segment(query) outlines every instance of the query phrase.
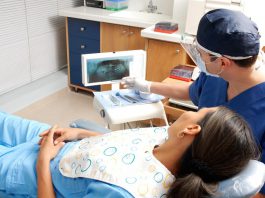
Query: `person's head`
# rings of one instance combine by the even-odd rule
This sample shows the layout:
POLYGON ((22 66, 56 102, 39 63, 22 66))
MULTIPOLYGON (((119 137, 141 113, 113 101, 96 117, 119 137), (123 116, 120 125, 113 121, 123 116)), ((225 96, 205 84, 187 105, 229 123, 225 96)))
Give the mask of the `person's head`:
POLYGON ((175 126, 169 132, 169 138, 175 134, 183 141, 188 141, 185 139, 189 139, 190 143, 183 155, 176 174, 176 180, 172 185, 168 193, 168 197, 195 198, 211 196, 216 192, 218 186, 218 182, 229 178, 235 175, 244 169, 250 159, 257 159, 259 156, 259 152, 251 131, 247 123, 237 114, 225 107, 220 107, 213 109, 203 109, 198 112, 187 112, 176 121, 175 126))
POLYGON ((260 48, 260 37, 258 29, 255 23, 249 18, 239 11, 234 11, 226 9, 217 9, 207 12, 201 19, 198 27, 196 40, 196 44, 202 59, 206 66, 206 73, 207 71, 211 74, 219 75, 226 68, 224 67, 232 63, 233 63, 240 67, 251 67, 256 61, 260 48))

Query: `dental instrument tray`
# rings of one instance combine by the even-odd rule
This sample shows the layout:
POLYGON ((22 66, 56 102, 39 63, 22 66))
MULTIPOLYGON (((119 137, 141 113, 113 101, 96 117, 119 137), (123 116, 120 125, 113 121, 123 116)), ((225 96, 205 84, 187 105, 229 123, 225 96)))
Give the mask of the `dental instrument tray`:
POLYGON ((159 102, 160 100, 164 99, 164 97, 160 95, 154 94, 150 94, 150 95, 147 100, 146 98, 141 98, 139 91, 138 91, 131 89, 122 89, 120 90, 115 90, 100 92, 94 92, 95 97, 96 97, 102 101, 105 105, 113 107, 114 106, 120 107, 118 106, 124 106, 138 104, 147 104, 159 102))
POLYGON ((164 98, 163 96, 152 94, 147 98, 148 100, 141 98, 139 92, 132 89, 122 89, 118 90, 114 90, 98 92, 94 92, 93 106, 96 112, 103 118, 109 128, 109 124, 119 124, 128 122, 132 122, 142 120, 146 120, 156 118, 164 119, 167 126, 167 120, 163 104, 160 100, 164 98))
POLYGON ((155 31, 156 32, 168 33, 169 34, 176 32, 178 29, 178 25, 177 23, 167 22, 159 22, 155 24, 154 32, 155 31))

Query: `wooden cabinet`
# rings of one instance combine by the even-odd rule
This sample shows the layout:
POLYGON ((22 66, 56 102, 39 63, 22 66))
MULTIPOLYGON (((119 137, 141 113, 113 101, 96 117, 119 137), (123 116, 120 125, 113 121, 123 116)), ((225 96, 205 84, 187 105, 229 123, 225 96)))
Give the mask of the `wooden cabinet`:
POLYGON ((172 68, 179 64, 191 64, 191 61, 189 57, 185 51, 179 43, 175 43, 157 40, 152 39, 148 39, 147 42, 147 57, 146 78, 147 80, 159 82, 163 81, 164 79, 168 77, 172 68))
MULTIPOLYGON (((195 110, 181 106, 175 105, 170 103, 169 100, 170 99, 164 99, 163 103, 164 105, 165 112, 167 116, 169 124, 170 123, 172 123, 179 118, 182 114, 188 110, 189 111, 197 111, 195 110)), ((167 78, 162 81, 165 83, 175 84, 184 83, 189 83, 187 82, 170 78, 167 78)))
MULTIPOLYGON (((68 65, 69 83, 69 87, 76 90, 81 89, 88 91, 100 90, 100 86, 84 87, 82 83, 81 60, 81 54, 92 53, 106 52, 119 51, 132 50, 141 49, 145 49, 145 39, 141 37, 141 29, 139 28, 121 25, 112 24, 106 23, 101 23, 93 21, 71 18, 67 18, 66 21, 67 41, 68 65)), ((101 90, 106 90, 110 89, 110 86, 104 85, 101 90)))
POLYGON ((84 87, 82 83, 82 77, 81 56, 82 54, 93 53, 100 53, 100 23, 98 22, 71 18, 67 18, 66 25, 68 43, 67 49, 68 57, 68 71, 69 87, 76 90, 81 89, 89 91, 98 90, 101 88, 98 86, 84 87))
MULTIPOLYGON (((141 37, 141 28, 134 27, 121 25, 106 23, 101 23, 100 28, 101 31, 100 36, 101 45, 100 46, 100 51, 103 52, 108 52, 121 51, 145 49, 145 39, 141 37)), ((110 90, 112 86, 108 85, 102 85, 101 87, 101 91, 110 90)))
POLYGON ((100 25, 101 31, 100 41, 101 45, 100 46, 101 50, 99 51, 104 52, 123 51, 130 50, 145 49, 145 39, 141 37, 141 28, 134 27, 121 25, 106 23, 101 23, 101 27, 100 25))

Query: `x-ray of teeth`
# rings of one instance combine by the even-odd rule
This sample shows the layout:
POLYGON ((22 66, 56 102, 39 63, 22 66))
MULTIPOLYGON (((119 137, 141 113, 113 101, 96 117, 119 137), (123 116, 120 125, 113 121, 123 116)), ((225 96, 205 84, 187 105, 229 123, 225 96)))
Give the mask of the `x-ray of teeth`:
POLYGON ((92 83, 96 82, 105 81, 119 80, 126 76, 129 76, 129 70, 130 62, 134 59, 131 57, 118 57, 120 58, 110 59, 101 59, 89 60, 87 67, 88 83, 92 83))

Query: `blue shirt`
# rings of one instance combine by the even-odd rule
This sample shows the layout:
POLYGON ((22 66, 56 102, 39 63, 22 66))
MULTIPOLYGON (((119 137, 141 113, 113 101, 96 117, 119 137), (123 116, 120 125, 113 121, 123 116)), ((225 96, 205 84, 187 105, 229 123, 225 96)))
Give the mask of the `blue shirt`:
MULTIPOLYGON (((261 161, 265 164, 265 82, 248 89, 232 99, 228 101, 227 93, 228 85, 226 81, 221 78, 211 77, 213 76, 208 76, 204 73, 201 73, 199 77, 190 87, 189 93, 191 98, 192 102, 200 108, 206 107, 225 106, 231 109, 239 114, 247 121, 250 126, 252 130, 257 143, 262 148, 262 152, 261 161)), ((261 191, 265 195, 265 187, 263 187, 261 191)))
MULTIPOLYGON (((23 119, 19 117, 0 112, 0 190, 0 197, 8 198, 9 197, 15 198, 26 197, 37 197, 37 184, 36 165, 39 149, 38 143, 39 139, 38 134, 50 128, 49 125, 29 120, 23 119)), ((56 197, 69 197, 73 198, 86 197, 96 197, 119 198, 132 198, 132 195, 125 190, 117 186, 94 180, 85 178, 68 178, 61 175, 58 166, 61 157, 73 147, 77 142, 69 142, 60 151, 58 155, 52 160, 50 165, 52 178, 56 197)))

